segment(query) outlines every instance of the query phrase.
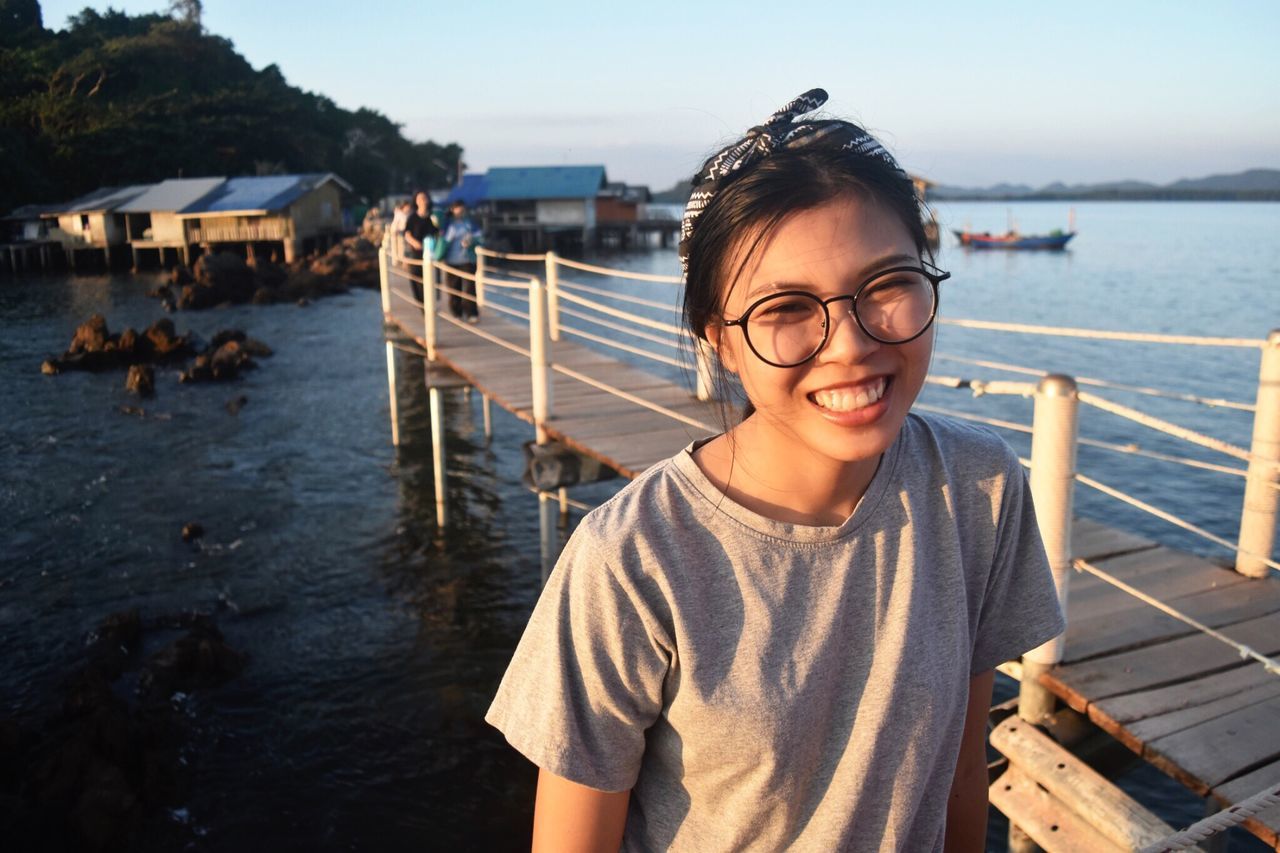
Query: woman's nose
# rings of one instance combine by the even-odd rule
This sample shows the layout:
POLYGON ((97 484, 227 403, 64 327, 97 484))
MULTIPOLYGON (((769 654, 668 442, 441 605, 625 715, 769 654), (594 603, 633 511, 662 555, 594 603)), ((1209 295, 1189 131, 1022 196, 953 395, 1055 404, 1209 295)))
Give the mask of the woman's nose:
POLYGON ((866 334, 857 321, 852 300, 842 301, 829 304, 828 309, 830 324, 826 344, 819 355, 820 359, 831 361, 856 362, 862 359, 879 348, 880 343, 866 334))

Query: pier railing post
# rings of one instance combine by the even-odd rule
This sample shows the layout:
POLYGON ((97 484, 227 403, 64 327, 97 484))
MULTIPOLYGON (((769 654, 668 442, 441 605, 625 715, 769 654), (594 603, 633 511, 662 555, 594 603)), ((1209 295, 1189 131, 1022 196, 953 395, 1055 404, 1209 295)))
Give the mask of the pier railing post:
POLYGON ((560 340, 559 308, 558 301, 558 255, 553 251, 548 251, 545 256, 548 322, 549 334, 550 339, 554 341, 560 340))
POLYGON ((385 343, 387 366, 387 373, 389 388, 390 413, 392 441, 394 447, 400 447, 400 441, 398 419, 398 404, 394 346, 390 340, 385 343))
POLYGON ((390 236, 389 232, 384 231, 382 243, 378 253, 379 261, 379 276, 382 306, 384 317, 391 314, 389 266, 389 252, 390 236))
POLYGON ((437 331, 437 319, 435 307, 437 296, 436 276, 437 271, 432 260, 428 257, 423 257, 420 272, 423 282, 423 302, 424 336, 428 361, 436 361, 437 331))
POLYGON ((475 275, 475 297, 477 310, 484 308, 485 304, 485 284, 484 280, 486 265, 486 257, 483 253, 477 252, 476 256, 475 275))
MULTIPOLYGON (((443 531, 447 523, 446 478, 446 459, 443 401, 442 389, 430 384, 428 388, 429 402, 429 412, 432 440, 433 474, 437 524, 439 530, 443 531)), ((425 367, 430 382, 431 367, 425 367)))
POLYGON ((1236 571, 1250 577, 1266 577, 1270 571, 1264 560, 1270 557, 1276 531, 1277 509, 1280 504, 1280 423, 1280 329, 1270 331, 1262 351, 1254 424, 1238 544, 1240 550, 1236 560, 1236 571))
MULTIPOLYGON (((1071 554, 1071 524, 1077 441, 1078 393, 1076 382, 1070 377, 1054 373, 1043 378, 1037 388, 1034 407, 1030 486, 1040 530, 1062 610, 1066 613, 1071 554)), ((1062 659, 1065 643, 1065 633, 1024 655, 1019 700, 1019 717, 1037 725, 1054 711, 1054 695, 1040 684, 1039 677, 1062 659)))
POLYGON ((545 429, 545 424, 550 414, 552 402, 551 359, 551 343, 547 318, 547 297, 545 287, 539 279, 534 278, 530 283, 530 348, 532 391, 532 403, 537 443, 544 444, 548 439, 545 429))
POLYGON ((700 338, 695 338, 694 342, 696 350, 696 395, 698 400, 707 401, 714 399, 714 386, 712 368, 713 351, 709 342, 700 338))

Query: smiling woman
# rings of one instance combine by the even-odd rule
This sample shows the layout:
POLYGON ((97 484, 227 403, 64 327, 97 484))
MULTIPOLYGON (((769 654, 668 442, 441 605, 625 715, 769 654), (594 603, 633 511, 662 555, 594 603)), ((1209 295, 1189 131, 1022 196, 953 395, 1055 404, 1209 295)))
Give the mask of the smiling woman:
POLYGON ((717 355, 723 376, 734 375, 749 402, 742 419, 645 473, 581 522, 548 582, 487 717, 541 770, 533 833, 535 850, 594 850, 981 849, 986 817, 985 725, 994 666, 1057 635, 1063 625, 1021 468, 1014 453, 990 432, 909 412, 929 370, 940 271, 933 271, 911 182, 880 144, 855 125, 835 120, 800 120, 827 97, 814 89, 708 161, 697 178, 683 225, 687 324, 717 355))

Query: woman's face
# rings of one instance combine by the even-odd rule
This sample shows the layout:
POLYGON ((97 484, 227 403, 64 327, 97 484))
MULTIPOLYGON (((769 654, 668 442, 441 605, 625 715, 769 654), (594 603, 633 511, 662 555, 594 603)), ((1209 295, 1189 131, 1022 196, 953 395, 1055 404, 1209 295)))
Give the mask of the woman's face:
MULTIPOLYGON (((707 331, 725 366, 737 375, 756 410, 751 429, 765 439, 776 463, 830 461, 844 463, 877 459, 894 441, 923 384, 932 354, 933 328, 907 344, 882 344, 864 334, 849 311, 849 301, 830 305, 831 328, 826 345, 813 359, 798 367, 778 368, 761 361, 745 343, 742 328, 714 326, 707 331)), ((919 253, 904 224, 886 207, 855 197, 846 197, 791 215, 760 242, 723 299, 723 317, 737 320, 753 302, 776 290, 806 290, 824 299, 838 295, 852 295, 872 274, 896 266, 920 264, 919 253)), ((728 268, 730 275, 742 265, 742 256, 757 235, 747 235, 728 268)))

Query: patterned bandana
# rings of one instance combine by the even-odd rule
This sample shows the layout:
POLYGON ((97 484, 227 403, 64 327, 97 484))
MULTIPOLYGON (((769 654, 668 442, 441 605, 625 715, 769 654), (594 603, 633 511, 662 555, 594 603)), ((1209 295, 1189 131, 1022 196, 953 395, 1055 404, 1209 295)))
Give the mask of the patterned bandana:
POLYGON ((879 157, 906 178, 906 172, 877 140, 860 127, 842 120, 820 119, 797 123, 796 119, 821 107, 828 99, 828 93, 819 87, 801 95, 776 112, 762 125, 750 129, 743 139, 725 148, 707 160, 692 182, 694 188, 683 214, 679 252, 682 269, 687 275, 688 267, 687 243, 693 232, 698 218, 719 190, 732 180, 766 157, 779 150, 802 148, 820 139, 833 135, 841 142, 840 149, 861 157, 879 157))

